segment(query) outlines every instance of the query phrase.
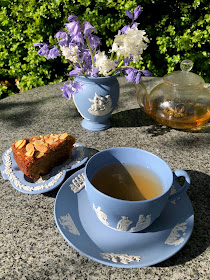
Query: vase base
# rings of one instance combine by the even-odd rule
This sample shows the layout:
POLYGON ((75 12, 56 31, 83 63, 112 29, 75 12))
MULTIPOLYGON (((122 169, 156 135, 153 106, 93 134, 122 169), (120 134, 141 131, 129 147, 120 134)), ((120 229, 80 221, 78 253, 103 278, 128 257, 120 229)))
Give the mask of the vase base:
POLYGON ((110 126, 110 121, 108 120, 102 123, 93 122, 88 120, 84 119, 81 124, 82 124, 82 127, 88 130, 95 131, 105 130, 109 128, 110 126))

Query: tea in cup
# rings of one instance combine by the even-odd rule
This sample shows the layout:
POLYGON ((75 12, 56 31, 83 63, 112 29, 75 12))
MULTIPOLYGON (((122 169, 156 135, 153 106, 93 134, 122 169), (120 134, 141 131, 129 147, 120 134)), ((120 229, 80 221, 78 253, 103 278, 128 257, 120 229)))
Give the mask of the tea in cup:
POLYGON ((128 147, 116 147, 99 152, 89 159, 85 167, 85 187, 90 205, 95 212, 98 218, 102 223, 111 228, 119 231, 130 232, 138 232, 150 226, 160 215, 167 203, 179 197, 189 188, 190 182, 189 174, 182 170, 176 170, 173 173, 167 163, 157 156, 149 152, 140 149, 128 147), (186 179, 182 188, 179 184, 179 190, 172 194, 172 190, 173 183, 178 184, 174 179, 183 175, 186 179))

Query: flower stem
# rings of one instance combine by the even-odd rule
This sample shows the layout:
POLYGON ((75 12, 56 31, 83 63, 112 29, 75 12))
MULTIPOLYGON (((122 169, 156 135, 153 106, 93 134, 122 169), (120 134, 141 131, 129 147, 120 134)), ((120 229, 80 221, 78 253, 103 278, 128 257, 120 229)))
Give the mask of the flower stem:
MULTIPOLYGON (((134 66, 133 66, 127 65, 129 66, 121 66, 121 68, 134 68, 134 66)), ((140 71, 139 69, 138 71, 140 71)))
POLYGON ((121 61, 118 65, 117 68, 123 67, 122 66, 124 62, 122 59, 121 61))
POLYGON ((88 47, 90 51, 92 63, 93 67, 95 65, 93 53, 91 48, 90 45, 89 41, 87 36, 85 36, 85 37, 87 44, 88 47))
POLYGON ((122 69, 123 62, 124 64, 123 59, 118 65, 115 70, 110 71, 107 76, 110 76, 111 75, 118 70, 120 70, 121 67, 122 69))
POLYGON ((83 69, 83 67, 80 61, 79 62, 79 58, 76 53, 77 52, 72 52, 74 53, 79 64, 81 69, 83 69))

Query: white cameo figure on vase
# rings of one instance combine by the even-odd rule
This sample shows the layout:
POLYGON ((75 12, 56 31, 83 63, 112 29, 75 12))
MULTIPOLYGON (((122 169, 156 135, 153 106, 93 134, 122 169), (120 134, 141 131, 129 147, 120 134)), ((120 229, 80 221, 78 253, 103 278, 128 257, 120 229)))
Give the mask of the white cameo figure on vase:
POLYGON ((104 97, 99 96, 96 92, 95 95, 93 99, 89 99, 89 101, 93 103, 89 109, 88 110, 89 113, 96 116, 101 116, 105 115, 111 111, 112 109, 112 101, 110 95, 107 95, 104 97))

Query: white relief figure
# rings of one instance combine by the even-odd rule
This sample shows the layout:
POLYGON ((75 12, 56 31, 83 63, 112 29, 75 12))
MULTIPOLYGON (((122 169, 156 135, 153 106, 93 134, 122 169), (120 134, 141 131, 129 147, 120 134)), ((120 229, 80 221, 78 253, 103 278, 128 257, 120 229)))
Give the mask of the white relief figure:
POLYGON ((72 183, 70 185, 71 190, 75 193, 79 192, 85 185, 84 173, 82 173, 80 174, 72 180, 72 183))
MULTIPOLYGON (((170 195, 172 195, 176 193, 177 191, 175 187, 174 186, 173 184, 170 191, 170 195)), ((177 198, 171 201, 171 203, 175 205, 178 200, 180 200, 180 197, 177 198)))
POLYGON ((112 110, 112 101, 110 95, 106 95, 105 97, 100 97, 96 92, 95 95, 93 99, 89 99, 89 101, 93 103, 89 109, 88 110, 89 113, 96 116, 102 116, 107 114, 108 113, 112 110))
POLYGON ((97 209, 93 203, 93 208, 96 213, 97 216, 100 221, 107 226, 109 226, 109 224, 107 220, 108 218, 106 214, 104 213, 103 212, 100 206, 99 205, 97 209))
POLYGON ((180 224, 177 224, 172 230, 170 234, 167 239, 166 238, 165 244, 169 245, 173 245, 176 246, 182 243, 183 241, 184 243, 184 238, 183 236, 186 234, 187 224, 188 223, 184 222, 180 224), (182 237, 181 235, 179 232, 180 230, 182 233, 182 237))
POLYGON ((134 222, 130 220, 129 221, 128 217, 122 216, 122 219, 118 222, 117 227, 118 230, 126 232, 131 224, 134 222))
POLYGON ((136 256, 125 254, 106 253, 102 253, 99 255, 101 255, 103 259, 112 260, 110 261, 116 262, 114 263, 120 262, 124 264, 129 264, 131 262, 135 261, 140 262, 141 257, 140 256, 136 256))
POLYGON ((138 216, 140 217, 139 218, 137 224, 136 222, 136 226, 130 229, 129 232, 137 232, 142 230, 146 228, 150 225, 151 221, 151 215, 147 215, 145 218, 143 214, 142 214, 138 216))
POLYGON ((69 232, 75 235, 80 235, 80 234, 70 215, 69 212, 67 215, 63 216, 60 217, 59 222, 63 227, 65 229, 67 227, 69 232))

